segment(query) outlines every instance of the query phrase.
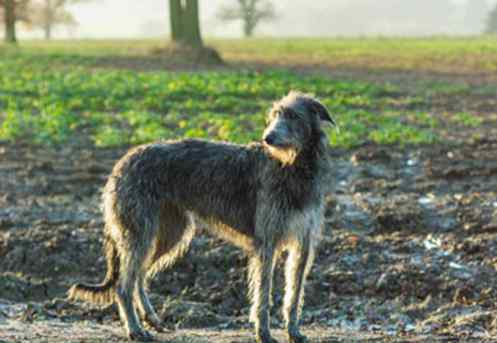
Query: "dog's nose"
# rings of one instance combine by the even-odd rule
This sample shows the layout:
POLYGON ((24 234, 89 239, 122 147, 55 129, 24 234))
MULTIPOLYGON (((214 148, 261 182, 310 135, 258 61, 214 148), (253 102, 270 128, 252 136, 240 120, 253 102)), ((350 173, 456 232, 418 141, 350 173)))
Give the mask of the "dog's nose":
POLYGON ((273 145, 275 141, 275 139, 274 135, 270 134, 271 135, 267 135, 264 139, 264 142, 269 145, 273 145))

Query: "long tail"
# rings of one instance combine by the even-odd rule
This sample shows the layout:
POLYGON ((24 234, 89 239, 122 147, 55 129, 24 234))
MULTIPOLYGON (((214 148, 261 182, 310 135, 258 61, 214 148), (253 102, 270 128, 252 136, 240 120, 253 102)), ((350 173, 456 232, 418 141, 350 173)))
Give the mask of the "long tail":
POLYGON ((108 305, 114 303, 115 286, 119 278, 120 260, 115 244, 111 239, 106 237, 104 247, 107 265, 107 270, 105 278, 103 282, 96 285, 80 284, 76 284, 71 287, 68 292, 68 300, 81 300, 100 305, 108 305))

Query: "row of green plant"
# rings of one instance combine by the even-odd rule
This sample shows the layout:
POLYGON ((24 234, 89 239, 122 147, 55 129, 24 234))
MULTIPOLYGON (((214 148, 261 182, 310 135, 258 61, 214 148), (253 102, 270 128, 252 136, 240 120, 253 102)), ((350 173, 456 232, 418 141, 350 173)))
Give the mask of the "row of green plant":
MULTIPOLYGON (((340 133, 330 130, 330 141, 337 146, 350 147, 369 141, 392 144, 430 143, 436 140, 436 129, 439 124, 438 119, 426 112, 399 110, 397 103, 423 103, 423 98, 403 96, 394 86, 348 81, 340 81, 318 76, 304 76, 286 71, 255 72, 251 71, 151 72, 111 69, 96 69, 91 66, 62 54, 48 58, 43 55, 18 52, 0 58, 0 139, 23 140, 40 144, 61 144, 76 138, 86 138, 98 146, 110 146, 148 142, 153 140, 186 137, 200 137, 244 143, 259 139, 264 125, 264 116, 272 102, 293 89, 314 93, 324 102, 340 124, 340 133)), ((471 114, 463 114, 461 122, 474 125, 475 120, 471 114)))

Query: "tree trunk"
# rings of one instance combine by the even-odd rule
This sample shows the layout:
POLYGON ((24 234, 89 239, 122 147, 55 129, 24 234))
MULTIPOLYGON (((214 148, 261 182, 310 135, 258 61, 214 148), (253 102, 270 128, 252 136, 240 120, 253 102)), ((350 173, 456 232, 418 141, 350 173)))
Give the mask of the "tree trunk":
POLYGON ((184 9, 183 21, 185 34, 184 39, 186 44, 194 48, 201 48, 203 45, 200 32, 199 13, 198 4, 198 0, 186 0, 186 5, 184 9))
POLYGON ((173 42, 196 49, 202 48, 203 46, 200 30, 199 17, 198 0, 170 0, 170 11, 171 33, 171 38, 173 42))
POLYGON ((52 14, 54 10, 52 7, 52 2, 49 0, 45 0, 45 11, 44 15, 42 19, 44 21, 43 24, 43 28, 44 32, 45 40, 50 40, 52 35, 52 27, 53 19, 52 14))
POLYGON ((15 0, 4 0, 5 30, 5 42, 13 44, 17 42, 15 26, 16 21, 15 6, 15 0))
POLYGON ((51 32, 52 32, 51 24, 47 23, 44 27, 44 32, 45 40, 51 40, 51 36, 52 36, 51 32))
POLYGON ((254 32, 255 26, 251 20, 250 19, 246 19, 245 21, 244 19, 244 36, 247 37, 252 37, 254 32))
POLYGON ((183 36, 184 36, 182 28, 183 28, 182 21, 183 13, 181 0, 169 0, 170 8, 170 14, 171 34, 171 38, 173 42, 177 43, 181 43, 183 40, 183 36))
POLYGON ((254 31, 257 24, 256 20, 256 5, 257 1, 253 0, 248 1, 240 1, 241 6, 243 15, 243 29, 245 37, 249 37, 253 36, 254 31))

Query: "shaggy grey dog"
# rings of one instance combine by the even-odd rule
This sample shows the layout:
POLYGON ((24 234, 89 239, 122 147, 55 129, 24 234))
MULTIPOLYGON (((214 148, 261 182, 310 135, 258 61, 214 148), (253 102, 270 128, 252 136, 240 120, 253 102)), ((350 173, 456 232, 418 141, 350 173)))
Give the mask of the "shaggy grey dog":
POLYGON ((328 141, 323 129, 325 122, 336 125, 325 107, 311 96, 297 92, 290 92, 287 96, 274 104, 268 115, 268 124, 261 143, 242 145, 195 140, 168 141, 140 146, 131 150, 116 164, 104 190, 103 199, 105 222, 105 248, 107 263, 107 275, 100 285, 75 284, 69 291, 69 297, 99 304, 117 302, 122 320, 131 339, 149 340, 153 337, 141 326, 140 317, 157 330, 161 331, 161 322, 150 303, 145 290, 149 280, 154 274, 171 266, 187 249, 199 223, 206 223, 209 231, 243 249, 249 256, 249 292, 252 304, 250 319, 254 322, 257 342, 276 342, 270 335, 269 311, 274 265, 282 251, 288 251, 285 274, 286 283, 283 312, 290 342, 305 342, 306 338, 299 332, 299 318, 303 300, 305 279, 312 265, 315 248, 321 235, 326 185, 330 169, 328 154, 328 141))

